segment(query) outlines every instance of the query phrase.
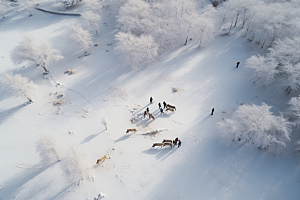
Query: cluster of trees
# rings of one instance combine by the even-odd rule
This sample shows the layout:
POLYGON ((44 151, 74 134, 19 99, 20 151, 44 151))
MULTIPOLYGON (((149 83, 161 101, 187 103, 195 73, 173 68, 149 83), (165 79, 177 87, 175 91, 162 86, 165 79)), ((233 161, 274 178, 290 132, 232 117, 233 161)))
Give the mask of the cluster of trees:
POLYGON ((118 24, 117 26, 121 32, 116 35, 117 44, 116 45, 116 52, 120 56, 124 63, 135 67, 143 63, 142 60, 147 60, 147 63, 155 58, 159 50, 167 48, 175 44, 182 44, 186 45, 188 41, 192 41, 200 47, 207 45, 213 39, 214 33, 214 24, 211 17, 215 10, 211 5, 203 9, 200 14, 196 9, 196 3, 191 0, 158 1, 152 0, 117 0, 112 2, 111 6, 118 10, 117 20, 118 24), (130 51, 131 60, 126 55, 130 54, 125 51, 130 51))
POLYGON ((79 183, 83 180, 93 180, 93 176, 91 167, 87 163, 86 154, 84 150, 81 146, 77 145, 70 145, 68 149, 64 149, 62 143, 58 139, 51 135, 42 135, 36 142, 36 150, 40 157, 42 165, 45 166, 52 164, 56 162, 60 162, 60 169, 62 170, 65 177, 68 181, 75 183, 79 183))
POLYGON ((253 42, 262 48, 266 48, 269 52, 264 56, 252 56, 247 60, 246 67, 252 69, 254 72, 253 79, 256 84, 260 86, 265 86, 269 85, 275 81, 278 90, 281 91, 285 90, 289 93, 293 90, 297 90, 300 85, 300 33, 300 22, 299 24, 300 13, 298 9, 300 5, 300 1, 281 1, 279 2, 271 0, 245 0, 241 1, 237 0, 229 0, 223 4, 218 11, 219 19, 219 29, 227 34, 228 34, 233 30, 237 30, 245 36, 248 40, 253 42))

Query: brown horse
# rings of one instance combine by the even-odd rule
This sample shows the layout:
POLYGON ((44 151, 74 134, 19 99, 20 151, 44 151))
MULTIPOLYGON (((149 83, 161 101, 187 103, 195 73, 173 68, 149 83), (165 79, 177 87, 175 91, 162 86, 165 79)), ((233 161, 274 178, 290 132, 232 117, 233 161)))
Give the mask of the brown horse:
POLYGON ((103 157, 97 160, 96 164, 100 164, 99 163, 107 158, 108 157, 104 156, 103 157))
POLYGON ((163 146, 170 146, 172 149, 172 143, 163 143, 163 146))
POLYGON ((154 143, 152 147, 158 146, 163 147, 164 143, 154 143))
POLYGON ((135 129, 127 129, 126 133, 132 132, 136 132, 138 131, 134 128, 135 129))
POLYGON ((165 139, 161 142, 164 143, 172 143, 173 141, 169 139, 165 139))
POLYGON ((168 103, 166 107, 168 108, 168 107, 173 109, 176 110, 176 107, 169 104, 168 103))
POLYGON ((149 118, 152 118, 154 122, 155 118, 152 114, 149 114, 149 118))
POLYGON ((165 110, 168 111, 175 112, 175 110, 169 107, 165 110))

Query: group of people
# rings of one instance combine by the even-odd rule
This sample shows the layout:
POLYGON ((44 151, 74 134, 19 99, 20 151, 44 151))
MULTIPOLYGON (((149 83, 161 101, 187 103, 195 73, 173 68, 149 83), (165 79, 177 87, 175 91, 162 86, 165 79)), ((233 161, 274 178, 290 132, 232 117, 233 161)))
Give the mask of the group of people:
POLYGON ((173 139, 173 144, 174 146, 178 145, 178 149, 181 145, 181 139, 180 141, 177 137, 174 141, 173 139))
MULTIPOLYGON (((164 108, 162 108, 160 101, 158 104, 159 108, 159 109, 162 115, 163 113, 164 115, 163 109, 164 109, 167 107, 167 103, 165 101, 163 102, 164 108)), ((144 112, 144 119, 149 113, 149 108, 148 106, 144 112)), ((150 104, 154 103, 153 102, 153 98, 151 96, 150 98, 150 104)))

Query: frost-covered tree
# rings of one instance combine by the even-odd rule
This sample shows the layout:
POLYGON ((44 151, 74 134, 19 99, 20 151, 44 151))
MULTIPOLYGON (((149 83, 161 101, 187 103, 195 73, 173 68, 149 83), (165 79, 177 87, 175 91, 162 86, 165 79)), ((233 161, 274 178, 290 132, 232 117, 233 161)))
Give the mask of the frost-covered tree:
POLYGON ((23 77, 19 74, 14 75, 6 73, 0 77, 0 83, 2 87, 3 90, 7 90, 9 92, 13 95, 27 98, 29 102, 33 103, 33 98, 35 97, 37 93, 38 87, 33 81, 28 81, 30 80, 26 77, 23 77))
POLYGON ((84 149, 77 145, 71 145, 68 150, 67 153, 62 159, 60 163, 60 167, 63 172, 64 175, 68 181, 77 183, 79 184, 83 179, 89 180, 93 179, 92 170, 86 160, 86 154, 84 150, 84 149))
POLYGON ((88 5, 88 6, 92 12, 96 13, 100 12, 103 6, 98 0, 90 0, 86 2, 88 5))
POLYGON ((272 112, 270 111, 271 107, 264 103, 262 103, 262 106, 253 105, 245 105, 239 106, 232 116, 232 119, 225 118, 224 120, 218 123, 220 130, 221 139, 224 143, 227 146, 235 144, 239 144, 251 146, 255 146, 259 148, 263 148, 272 153, 276 155, 282 154, 283 150, 286 146, 286 143, 290 141, 291 126, 290 122, 281 115, 279 116, 274 116, 272 112))
POLYGON ((300 86, 300 63, 293 65, 289 63, 287 63, 280 67, 280 72, 281 74, 279 78, 279 88, 283 88, 290 93, 291 90, 298 90, 298 89, 300 86))
POLYGON ((59 161, 61 160, 62 152, 62 145, 60 141, 52 135, 42 135, 36 142, 36 151, 39 155, 41 159, 42 164, 45 165, 55 162, 59 161))
POLYGON ((31 61, 36 63, 37 64, 36 58, 37 50, 39 45, 38 42, 34 36, 29 34, 24 34, 23 37, 23 41, 11 51, 11 58, 12 62, 16 65, 20 64, 26 61, 31 61))
POLYGON ((107 131, 108 126, 108 122, 107 122, 106 118, 103 118, 102 121, 102 123, 105 127, 107 131))
POLYGON ((198 20, 199 26, 196 28, 199 30, 196 37, 198 39, 199 43, 199 47, 202 47, 207 45, 213 40, 214 36, 215 29, 212 20, 211 20, 207 18, 202 18, 198 20))
POLYGON ((116 35, 117 44, 116 42, 115 53, 120 57, 124 64, 132 66, 133 68, 137 68, 140 65, 144 63, 148 64, 149 63, 157 56, 157 53, 158 47, 151 36, 143 35, 139 37, 132 35, 134 34, 121 32, 116 35))
POLYGON ((278 63, 273 59, 268 59, 263 56, 257 55, 259 56, 252 56, 248 59, 246 61, 245 67, 254 70, 254 74, 252 76, 253 81, 258 85, 262 86, 266 86, 270 84, 274 79, 276 75, 279 71, 277 69, 278 63))
POLYGON ((36 61, 40 67, 41 66, 44 69, 46 73, 47 73, 51 72, 46 68, 46 65, 48 65, 53 62, 57 62, 65 58, 61 55, 59 50, 53 49, 52 44, 50 44, 50 43, 46 41, 39 45, 36 54, 36 61))
POLYGON ((92 36, 91 35, 87 30, 83 30, 80 25, 71 24, 69 27, 69 32, 71 39, 77 43, 85 52, 85 54, 86 56, 90 54, 89 49, 93 44, 92 40, 92 36))
POLYGON ((296 97, 292 97, 289 101, 288 103, 289 105, 289 106, 286 112, 287 115, 291 117, 293 125, 298 126, 300 126, 300 96, 296 97))
POLYGON ((82 14, 82 16, 89 29, 96 32, 97 36, 98 35, 99 29, 99 24, 101 20, 101 17, 97 14, 91 11, 86 11, 86 12, 82 14))
POLYGON ((83 0, 62 0, 62 2, 66 8, 70 7, 82 1, 83 0))
POLYGON ((140 0, 130 0, 120 8, 119 13, 117 17, 117 22, 119 23, 118 27, 120 27, 121 31, 130 33, 134 34, 138 36, 142 34, 149 33, 148 31, 147 31, 150 25, 150 16, 151 11, 150 6, 147 2, 140 0))
POLYGON ((50 64, 50 63, 59 61, 63 59, 65 57, 61 56, 60 51, 53 49, 51 44, 47 41, 39 43, 35 37, 26 33, 22 42, 12 50, 11 54, 11 58, 14 64, 20 64, 26 61, 34 61, 37 66, 41 66, 45 71, 47 73, 51 72, 45 66, 50 64))
POLYGON ((300 140, 299 140, 295 143, 295 147, 296 155, 299 156, 300 156, 300 140))

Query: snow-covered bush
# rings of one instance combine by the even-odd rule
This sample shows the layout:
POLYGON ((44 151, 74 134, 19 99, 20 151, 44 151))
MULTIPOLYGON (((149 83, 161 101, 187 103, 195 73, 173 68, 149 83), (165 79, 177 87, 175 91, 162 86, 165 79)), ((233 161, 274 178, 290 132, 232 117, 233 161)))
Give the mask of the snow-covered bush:
POLYGON ((46 41, 39 44, 35 37, 26 33, 22 42, 12 50, 11 54, 11 58, 14 64, 20 64, 26 61, 32 61, 39 66, 40 66, 44 69, 46 73, 50 72, 46 67, 48 64, 62 60, 64 57, 61 55, 59 50, 57 50, 53 49, 52 44, 46 41))
POLYGON ((69 32, 71 39, 75 41, 85 52, 85 54, 86 56, 90 54, 89 49, 93 44, 92 40, 92 36, 91 35, 87 30, 83 30, 79 25, 71 24, 69 27, 69 32))
POLYGON ((60 167, 63 172, 64 175, 68 181, 77 183, 79 184, 82 180, 86 179, 87 180, 93 180, 92 170, 89 166, 86 160, 86 154, 83 148, 78 145, 71 145, 68 150, 66 154, 62 159, 60 163, 60 167))
POLYGON ((125 33, 121 32, 116 35, 116 39, 117 41, 115 49, 114 49, 117 55, 119 55, 124 64, 129 65, 136 69, 138 66, 144 63, 147 64, 151 62, 157 55, 158 46, 154 41, 152 37, 153 36, 146 35, 142 35, 138 37, 130 33, 125 33))
POLYGON ((66 8, 70 7, 82 1, 83 0, 63 0, 62 2, 66 8))
POLYGON ((0 83, 2 87, 2 89, 6 90, 12 94, 13 95, 27 98, 30 101, 28 102, 33 102, 33 98, 35 97, 37 93, 38 87, 33 81, 28 81, 30 80, 26 77, 23 77, 19 74, 14 75, 6 73, 0 77, 0 83))
POLYGON ((99 29, 99 24, 101 20, 101 17, 97 14, 91 11, 86 11, 86 12, 82 14, 82 16, 89 29, 96 32, 97 36, 98 35, 99 29))
POLYGON ((102 121, 102 123, 105 127, 107 131, 108 126, 108 122, 107 122, 106 118, 103 118, 102 121))
POLYGON ((227 146, 237 144, 239 144, 251 146, 255 146, 259 148, 263 148, 275 155, 279 155, 283 153, 283 149, 286 147, 286 143, 290 141, 291 125, 282 115, 278 116, 274 116, 272 112, 270 111, 271 107, 264 103, 262 103, 262 106, 252 105, 245 105, 239 106, 233 114, 231 119, 226 118, 218 123, 220 130, 220 134, 222 142, 227 146))
POLYGON ((248 59, 246 61, 245 67, 254 70, 254 74, 252 76, 253 81, 258 85, 266 86, 270 84, 274 80, 275 76, 280 72, 277 69, 278 63, 273 59, 268 59, 263 56, 257 55, 259 56, 252 56, 248 59))
POLYGON ((55 136, 49 135, 42 135, 36 142, 36 150, 39 155, 41 159, 42 164, 45 165, 55 162, 60 161, 62 153, 62 146, 59 140, 54 137, 55 136))

